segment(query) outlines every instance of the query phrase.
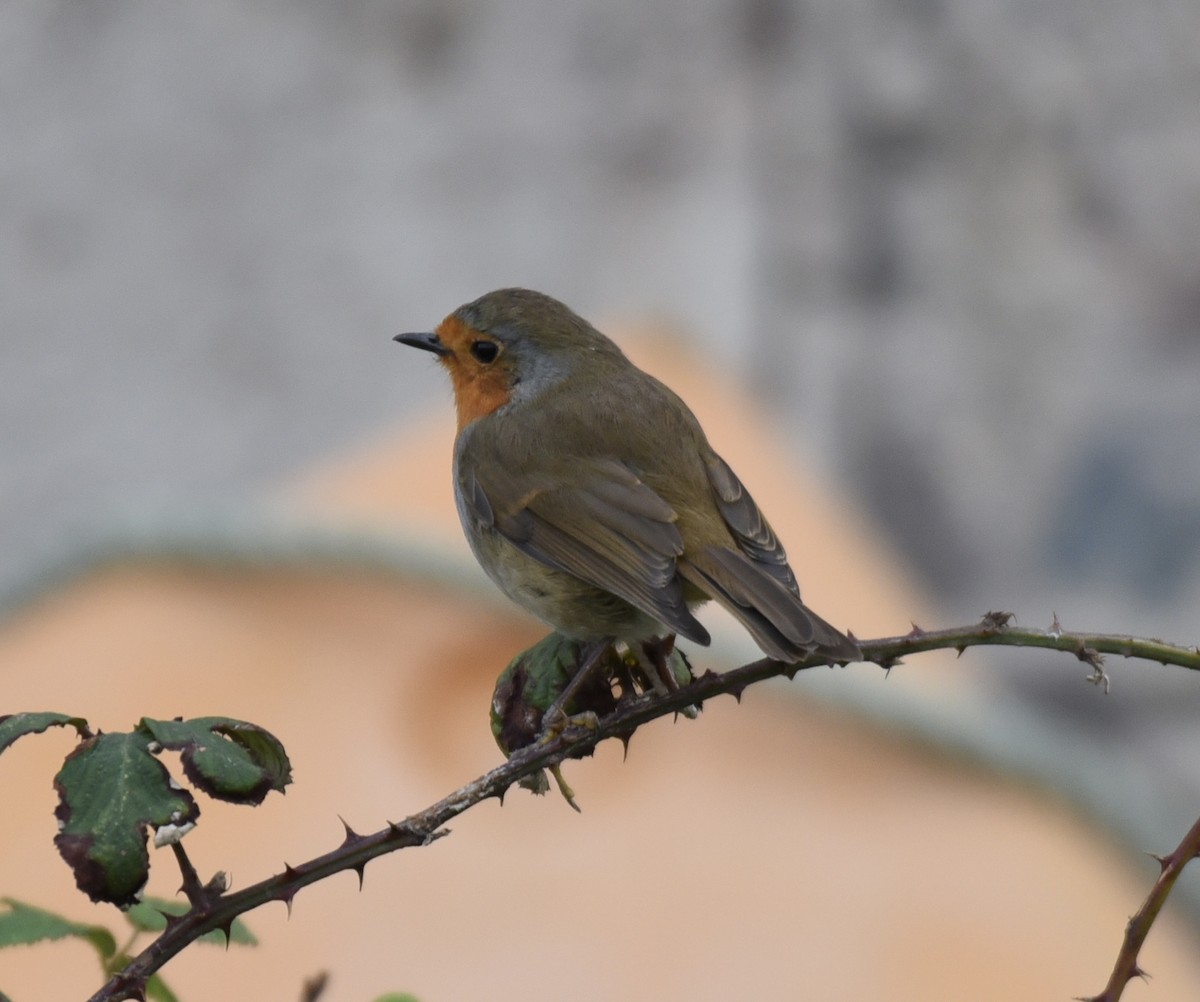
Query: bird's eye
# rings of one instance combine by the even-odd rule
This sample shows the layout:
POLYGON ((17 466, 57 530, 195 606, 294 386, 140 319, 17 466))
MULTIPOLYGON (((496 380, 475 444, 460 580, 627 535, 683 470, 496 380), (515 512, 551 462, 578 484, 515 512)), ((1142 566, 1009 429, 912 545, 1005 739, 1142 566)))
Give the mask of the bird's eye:
POLYGON ((479 362, 484 365, 489 365, 494 362, 498 355, 500 350, 498 345, 494 342, 489 340, 481 339, 475 341, 471 344, 469 349, 472 356, 479 362))

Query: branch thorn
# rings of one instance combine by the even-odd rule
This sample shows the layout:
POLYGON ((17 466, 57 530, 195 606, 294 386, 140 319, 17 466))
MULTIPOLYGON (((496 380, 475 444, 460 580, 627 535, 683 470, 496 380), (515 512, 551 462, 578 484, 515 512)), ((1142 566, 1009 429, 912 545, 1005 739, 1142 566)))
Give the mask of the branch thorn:
POLYGON ((343 825, 345 833, 345 837, 342 846, 344 847, 353 845, 363 840, 363 836, 354 831, 346 821, 339 814, 339 819, 343 825))

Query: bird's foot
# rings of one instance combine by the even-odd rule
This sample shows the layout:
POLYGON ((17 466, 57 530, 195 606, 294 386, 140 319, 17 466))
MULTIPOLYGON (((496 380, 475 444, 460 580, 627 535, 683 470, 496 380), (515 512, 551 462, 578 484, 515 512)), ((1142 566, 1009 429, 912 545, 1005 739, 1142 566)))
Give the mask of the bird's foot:
POLYGON ((599 717, 591 710, 568 716, 561 708, 553 706, 543 715, 539 743, 545 744, 561 736, 568 738, 578 736, 583 736, 583 732, 592 733, 599 728, 599 717))

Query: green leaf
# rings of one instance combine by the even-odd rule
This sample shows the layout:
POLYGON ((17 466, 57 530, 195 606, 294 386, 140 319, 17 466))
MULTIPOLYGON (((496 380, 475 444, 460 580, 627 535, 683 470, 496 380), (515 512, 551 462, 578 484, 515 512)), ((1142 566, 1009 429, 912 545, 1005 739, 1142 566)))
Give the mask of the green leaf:
POLYGON ((145 990, 147 998, 153 1002, 179 1002, 178 996, 173 993, 163 980, 159 974, 153 974, 147 980, 145 990))
POLYGON ((150 897, 146 897, 130 907, 124 913, 126 918, 138 932, 162 932, 168 923, 164 914, 181 914, 188 909, 185 905, 176 910, 179 903, 150 897))
POLYGON ((89 734, 86 719, 55 712, 25 712, 0 716, 0 753, 19 738, 28 734, 40 733, 52 726, 73 726, 83 738, 89 734))
POLYGON ((379 997, 373 1002, 419 1002, 416 996, 409 993, 390 993, 379 997))
POLYGON ((282 792, 291 781, 291 766, 283 746, 272 734, 254 724, 223 717, 207 717, 186 721, 161 721, 143 717, 138 728, 166 748, 179 750, 186 775, 198 787, 214 798, 237 803, 259 804, 272 789, 282 792))
POLYGON ((147 827, 194 825, 200 810, 189 792, 176 787, 163 765, 149 752, 147 737, 142 733, 100 735, 87 739, 68 757, 54 781, 60 800, 55 812, 61 830, 54 840, 59 852, 74 872, 77 886, 95 901, 106 901, 125 907, 133 904, 148 875, 147 827))
MULTIPOLYGON (((577 671, 587 644, 554 632, 514 658, 497 679, 490 712, 492 733, 505 756, 533 742, 539 734, 543 715, 561 694, 577 671)), ((621 663, 611 650, 605 653, 606 662, 587 679, 582 689, 565 709, 568 714, 590 711, 601 717, 612 711, 616 704, 608 679, 621 663)))
POLYGON ((55 913, 44 910, 5 896, 0 901, 8 910, 0 910, 0 947, 23 945, 72 937, 84 939, 94 946, 103 962, 114 955, 117 947, 113 935, 105 927, 75 922, 55 913))
MULTIPOLYGON (((126 911, 126 917, 137 930, 147 932, 159 932, 166 928, 166 916, 183 916, 191 907, 185 902, 153 897, 147 897, 126 911)), ((259 942, 241 919, 235 919, 230 929, 228 942, 235 945, 256 946, 259 942)), ((202 936, 199 941, 225 945, 227 941, 223 930, 215 930, 202 936)))

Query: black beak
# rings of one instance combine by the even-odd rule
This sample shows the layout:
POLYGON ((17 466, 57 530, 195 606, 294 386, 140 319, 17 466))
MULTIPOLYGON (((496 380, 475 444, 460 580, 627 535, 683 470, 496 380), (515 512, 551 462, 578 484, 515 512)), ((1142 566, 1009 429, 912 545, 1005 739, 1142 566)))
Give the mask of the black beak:
POLYGON ((453 354, 452 350, 443 344, 436 333, 407 333, 396 335, 393 340, 403 344, 429 351, 443 357, 453 354))

